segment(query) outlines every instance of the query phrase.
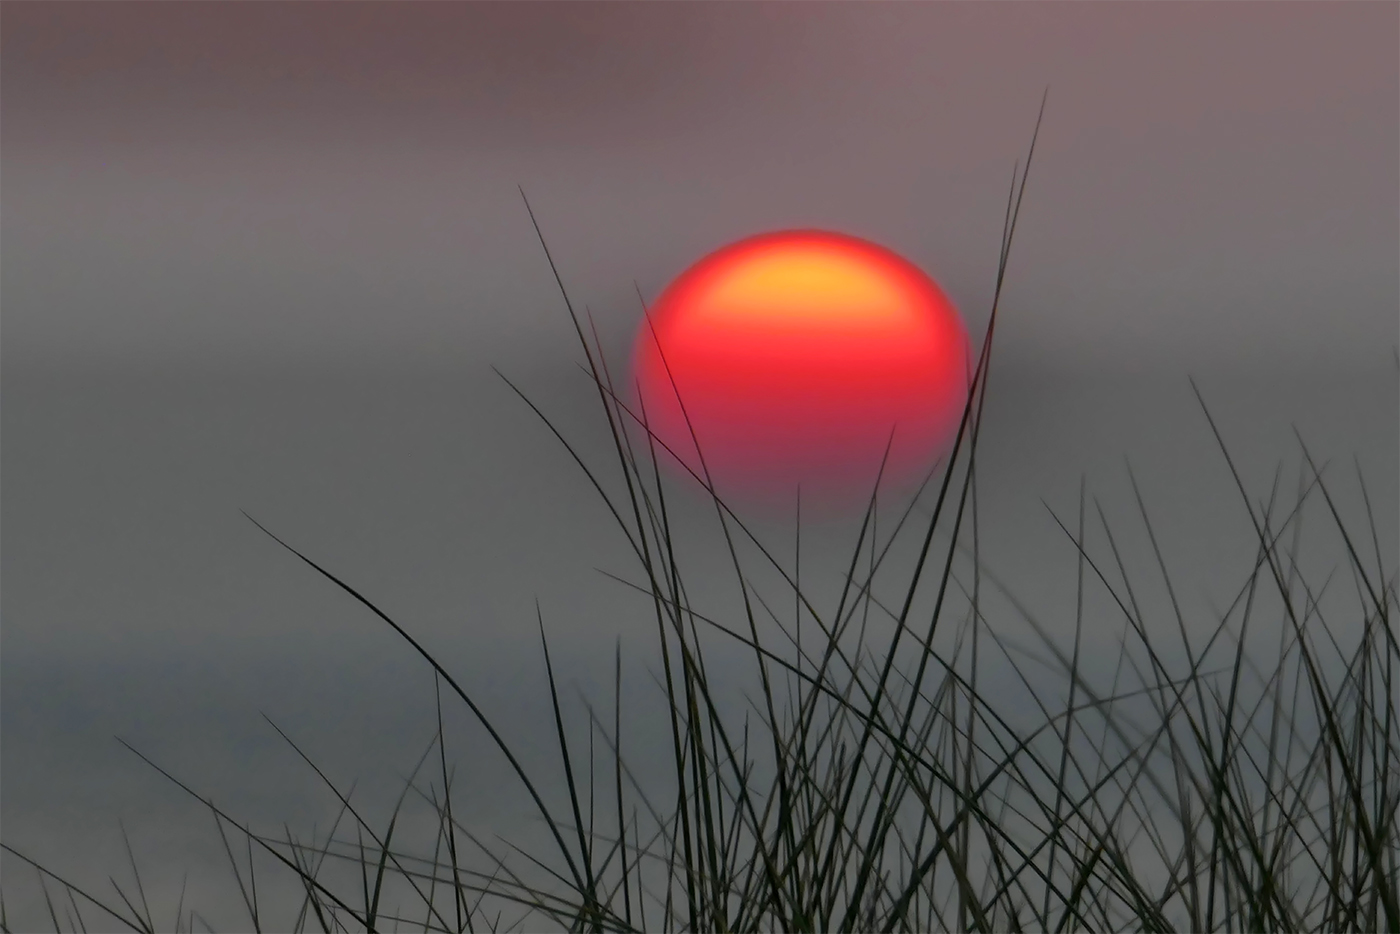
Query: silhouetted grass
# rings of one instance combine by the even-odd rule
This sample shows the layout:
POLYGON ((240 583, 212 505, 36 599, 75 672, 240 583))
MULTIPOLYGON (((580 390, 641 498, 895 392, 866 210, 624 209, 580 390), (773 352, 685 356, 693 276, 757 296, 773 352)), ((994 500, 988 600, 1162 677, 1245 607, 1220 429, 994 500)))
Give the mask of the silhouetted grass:
MULTIPOLYGON (((1074 637, 1067 648, 980 558, 975 463, 999 298, 1027 174, 1013 172, 991 316, 954 449, 881 537, 875 483, 834 608, 819 609, 800 584, 799 565, 784 566, 715 491, 704 469, 692 476, 713 504, 744 612, 736 619, 715 618, 692 606, 660 464, 666 448, 614 382, 592 325, 577 316, 556 273, 613 441, 621 489, 586 461, 542 411, 520 393, 592 482, 636 557, 635 579, 615 578, 650 602, 660 656, 656 679, 669 727, 671 783, 650 789, 636 779, 622 727, 622 654, 617 650, 611 699, 586 699, 587 737, 567 725, 542 614, 538 619, 565 793, 531 773, 473 694, 399 624, 351 586, 259 524, 259 528, 384 621, 431 665, 439 692, 437 733, 405 785, 388 825, 377 831, 336 784, 303 756, 341 804, 336 823, 322 840, 258 834, 135 749, 131 750, 211 810, 252 929, 593 930, 1299 930, 1400 931, 1400 726, 1397 721, 1396 571, 1384 568, 1376 529, 1350 527, 1301 437, 1297 495, 1283 495, 1281 467, 1265 501, 1247 490, 1202 396, 1196 395, 1240 498, 1256 558, 1204 639, 1191 634, 1135 477, 1131 485, 1155 567, 1130 575, 1118 530, 1081 486, 1077 516, 1052 515, 1078 556, 1074 637), (468 707, 531 798, 543 832, 542 850, 479 837, 455 817, 441 689, 468 707), (704 643, 730 639, 752 656, 759 691, 739 713, 707 673, 704 643), (1086 602, 1095 589, 1108 599, 1122 634, 1111 679, 1084 669, 1086 602), (305 892, 296 917, 267 919, 259 902, 254 850, 269 854, 305 892), (1303 516, 1318 511, 1336 536, 1338 568, 1321 584, 1300 566, 1303 516), (983 616, 988 591, 1004 597, 1039 639, 1038 647, 1018 645, 983 616), (1143 590, 1161 583, 1181 645, 1166 647, 1143 611, 1143 590), (980 670, 999 655, 1026 690, 1020 703, 979 688, 980 670), (1340 570, 1358 593, 1354 616, 1324 615, 1321 598, 1340 570), (396 832, 409 804, 430 815, 431 847, 410 848, 396 832), (914 568, 891 585, 882 570, 897 540, 915 549, 914 568), (765 597, 757 575, 777 575, 782 599, 765 597), (1266 639, 1278 647, 1267 663, 1245 649, 1266 639)), ((110 900, 36 865, 54 929, 120 925, 157 929, 140 884, 110 900)), ((208 924, 182 904, 174 912, 181 929, 208 924)))

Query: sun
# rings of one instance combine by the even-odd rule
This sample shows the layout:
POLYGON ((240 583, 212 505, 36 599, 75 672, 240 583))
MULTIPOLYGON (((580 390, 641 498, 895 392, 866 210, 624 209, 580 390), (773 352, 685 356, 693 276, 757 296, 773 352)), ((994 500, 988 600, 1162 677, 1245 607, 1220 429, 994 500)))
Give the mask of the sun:
POLYGON ((965 406, 971 371, 970 343, 958 311, 932 278, 893 251, 855 236, 818 230, 789 230, 756 235, 725 246, 696 262, 666 288, 639 327, 632 356, 636 411, 659 440, 691 471, 711 478, 721 496, 791 505, 800 483, 804 502, 869 496, 887 446, 891 449, 881 485, 900 486, 923 476, 952 444, 965 406))

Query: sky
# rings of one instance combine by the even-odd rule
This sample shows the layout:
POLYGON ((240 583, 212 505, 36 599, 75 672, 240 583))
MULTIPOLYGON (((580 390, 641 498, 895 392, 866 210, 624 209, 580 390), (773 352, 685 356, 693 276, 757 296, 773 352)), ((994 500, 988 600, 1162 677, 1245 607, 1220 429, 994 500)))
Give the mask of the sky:
MULTIPOLYGON (((646 300, 707 252, 758 231, 817 227, 864 236, 909 258, 940 282, 979 345, 989 317, 1007 191, 1049 90, 998 318, 981 463, 988 558, 1059 616, 1073 595, 1073 556, 1046 510, 1073 514, 1081 475, 1131 525, 1130 462, 1191 593, 1224 591, 1249 543, 1247 519, 1187 379, 1195 378, 1259 498, 1282 460, 1296 484, 1298 430, 1356 504, 1353 457, 1363 470, 1390 568, 1396 556, 1400 341, 1400 11, 1392 4, 937 3, 183 4, 73 2, 0 7, 0 578, 0 810, 5 842, 86 879, 104 880, 124 819, 173 906, 183 863, 208 869, 207 902, 234 911, 199 814, 111 738, 138 740, 258 819, 307 818, 325 804, 257 712, 299 727, 347 777, 368 761, 411 761, 430 735, 431 682, 400 642, 247 522, 241 508, 377 600, 443 651, 526 738, 543 719, 534 598, 582 685, 593 684, 622 637, 644 692, 651 649, 644 611, 594 569, 632 570, 610 517, 565 451, 491 368, 521 387, 586 454, 606 457, 606 438, 567 313, 521 197, 523 188, 575 306, 593 313, 608 358, 624 364, 646 300)), ((38 908, 39 889, 5 858, 6 893, 18 913, 38 908)), ((803 554, 819 565, 852 530, 835 522, 803 554)))

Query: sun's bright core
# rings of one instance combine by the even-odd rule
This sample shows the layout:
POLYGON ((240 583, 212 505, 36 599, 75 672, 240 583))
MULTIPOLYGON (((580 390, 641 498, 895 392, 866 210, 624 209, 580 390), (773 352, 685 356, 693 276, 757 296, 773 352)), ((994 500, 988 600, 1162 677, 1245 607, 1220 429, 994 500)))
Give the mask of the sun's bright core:
POLYGON ((639 409, 658 438, 697 475, 709 474, 721 496, 791 503, 800 483, 804 502, 870 493, 888 443, 891 449, 882 484, 901 485, 927 472, 955 435, 966 399, 971 366, 969 341, 957 310, 929 276, 892 251, 854 236, 802 229, 763 234, 731 244, 701 259, 672 282, 650 310, 637 335, 633 361, 639 409))

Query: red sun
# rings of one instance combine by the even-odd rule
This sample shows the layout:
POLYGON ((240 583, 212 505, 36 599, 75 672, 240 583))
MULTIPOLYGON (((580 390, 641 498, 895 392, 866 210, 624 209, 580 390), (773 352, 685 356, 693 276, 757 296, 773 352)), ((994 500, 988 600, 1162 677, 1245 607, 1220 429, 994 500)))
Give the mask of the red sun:
POLYGON ((952 445, 967 397, 971 363, 969 341, 957 310, 934 281, 913 264, 888 249, 853 236, 813 229, 761 234, 730 244, 701 259, 672 282, 649 310, 636 338, 633 363, 639 407, 653 433, 698 476, 709 474, 721 496, 791 505, 800 483, 803 502, 870 494, 887 444, 891 448, 881 488, 921 478, 952 445))

